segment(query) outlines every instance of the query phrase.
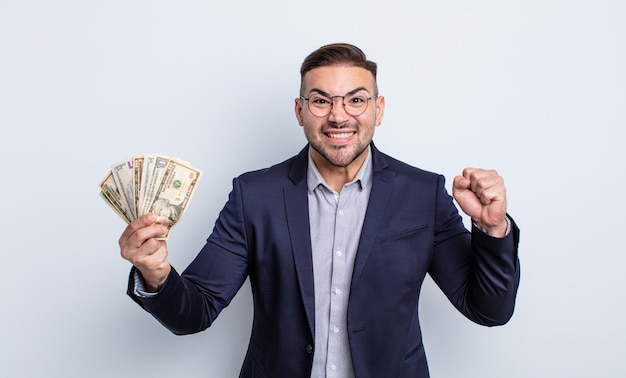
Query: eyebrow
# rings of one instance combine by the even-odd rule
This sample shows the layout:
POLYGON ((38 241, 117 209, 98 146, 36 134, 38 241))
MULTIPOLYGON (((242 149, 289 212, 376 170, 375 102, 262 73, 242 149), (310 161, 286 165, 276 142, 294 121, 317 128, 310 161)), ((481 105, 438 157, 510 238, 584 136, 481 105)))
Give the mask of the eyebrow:
MULTIPOLYGON (((309 91, 309 95, 314 92, 316 92, 324 96, 329 98, 336 97, 318 88, 313 88, 309 91)), ((344 96, 348 96, 356 93, 360 91, 366 91, 369 95, 369 91, 364 87, 358 87, 343 95, 344 96)), ((343 96, 338 96, 341 97, 343 96)))

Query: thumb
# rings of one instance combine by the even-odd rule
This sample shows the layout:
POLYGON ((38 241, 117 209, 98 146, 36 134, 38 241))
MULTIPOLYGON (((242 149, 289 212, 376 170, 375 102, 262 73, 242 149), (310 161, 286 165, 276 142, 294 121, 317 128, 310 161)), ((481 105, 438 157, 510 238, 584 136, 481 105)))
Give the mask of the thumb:
POLYGON ((157 215, 153 213, 148 213, 141 216, 134 221, 138 224, 138 226, 148 227, 147 226, 154 224, 157 220, 157 215))
POLYGON ((459 191, 467 189, 469 189, 470 185, 470 180, 461 175, 454 177, 453 184, 453 191, 459 191))

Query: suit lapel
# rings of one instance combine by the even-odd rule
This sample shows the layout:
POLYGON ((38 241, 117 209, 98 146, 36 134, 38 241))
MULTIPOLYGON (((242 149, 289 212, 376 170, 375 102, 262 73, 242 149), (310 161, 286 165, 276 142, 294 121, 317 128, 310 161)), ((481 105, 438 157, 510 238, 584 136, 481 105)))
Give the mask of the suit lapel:
POLYGON ((373 243, 375 242, 391 191, 392 183, 395 173, 387 169, 387 164, 382 155, 374 146, 372 142, 371 151, 372 151, 373 169, 372 187, 363 225, 356 256, 352 278, 351 287, 354 288, 358 281, 369 256, 373 243))
POLYGON ((306 178, 308 159, 308 146, 299 153, 289 174, 290 178, 295 185, 284 189, 284 195, 287 221, 296 270, 301 294, 303 301, 311 334, 314 335, 315 300, 314 289, 314 282, 310 230, 308 202, 308 190, 306 178))

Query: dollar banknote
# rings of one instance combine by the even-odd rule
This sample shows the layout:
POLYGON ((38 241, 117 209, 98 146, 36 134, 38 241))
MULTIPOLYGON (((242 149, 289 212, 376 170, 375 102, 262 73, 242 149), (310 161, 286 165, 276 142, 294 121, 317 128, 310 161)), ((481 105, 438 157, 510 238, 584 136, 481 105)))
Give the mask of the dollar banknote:
POLYGON ((137 218, 134 201, 133 186, 133 158, 114 163, 111 168, 112 175, 121 197, 122 201, 131 221, 137 218))
POLYGON ((142 214, 145 214, 150 209, 155 192, 163 179, 168 164, 171 159, 169 157, 162 155, 154 155, 149 158, 151 160, 150 164, 147 164, 143 173, 144 178, 143 182, 145 186, 140 195, 140 206, 142 214))
POLYGON ((120 194, 117 186, 114 180, 111 172, 110 171, 102 181, 101 180, 100 186, 101 190, 100 195, 122 219, 128 223, 130 223, 131 220, 124 205, 120 194))
POLYGON ((100 183, 100 195, 115 212, 127 223, 147 213, 153 213, 157 215, 157 222, 167 226, 167 232, 157 239, 168 239, 172 228, 178 223, 184 214, 197 188, 198 183, 202 175, 202 171, 193 167, 187 162, 180 159, 157 154, 136 155, 111 165, 111 170, 100 183))

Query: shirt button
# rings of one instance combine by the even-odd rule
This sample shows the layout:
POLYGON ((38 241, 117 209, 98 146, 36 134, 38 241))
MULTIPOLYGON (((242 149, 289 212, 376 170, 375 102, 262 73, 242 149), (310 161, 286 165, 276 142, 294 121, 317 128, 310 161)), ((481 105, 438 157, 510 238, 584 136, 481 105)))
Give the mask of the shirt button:
POLYGON ((340 251, 336 251, 336 255, 339 256, 343 255, 342 254, 342 252, 340 251))
POLYGON ((339 331, 338 327, 333 327, 333 333, 338 333, 339 331))
POLYGON ((339 215, 343 215, 344 213, 344 211, 343 210, 339 210, 338 213, 339 215))
POLYGON ((335 366, 334 364, 330 366, 330 369, 334 371, 337 369, 336 364, 335 366))
POLYGON ((339 289, 335 289, 334 293, 337 295, 341 294, 341 290, 339 289))

